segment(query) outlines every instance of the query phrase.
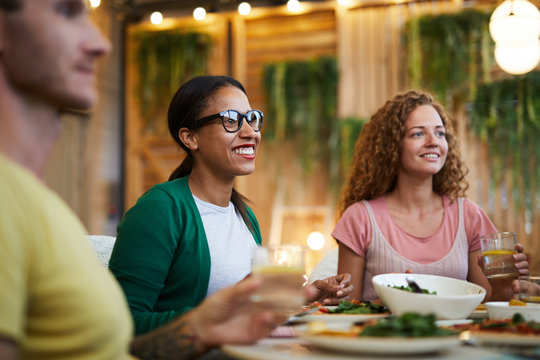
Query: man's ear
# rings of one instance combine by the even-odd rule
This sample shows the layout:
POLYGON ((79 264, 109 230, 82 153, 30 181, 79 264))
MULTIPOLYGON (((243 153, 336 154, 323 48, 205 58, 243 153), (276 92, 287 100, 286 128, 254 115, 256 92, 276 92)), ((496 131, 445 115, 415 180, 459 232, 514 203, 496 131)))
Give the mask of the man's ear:
POLYGON ((179 137, 182 142, 186 147, 192 151, 194 151, 198 149, 198 140, 194 132, 186 128, 181 128, 179 131, 179 137))

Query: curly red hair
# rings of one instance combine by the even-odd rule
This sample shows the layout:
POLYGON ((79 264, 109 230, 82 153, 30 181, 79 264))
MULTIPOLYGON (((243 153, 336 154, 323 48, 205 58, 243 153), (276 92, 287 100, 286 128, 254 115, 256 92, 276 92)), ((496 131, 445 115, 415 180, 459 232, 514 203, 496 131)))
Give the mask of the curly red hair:
POLYGON ((461 158, 456 139, 453 134, 452 124, 441 105, 437 103, 429 93, 416 91, 408 91, 389 100, 375 113, 364 127, 356 143, 349 178, 344 189, 340 209, 342 214, 349 206, 358 201, 375 199, 392 191, 396 183, 398 169, 400 165, 402 143, 405 129, 404 125, 410 113, 420 105, 430 105, 439 113, 446 130, 446 139, 448 143, 448 152, 444 167, 433 177, 433 191, 440 195, 447 195, 452 200, 466 195, 468 184, 465 178, 467 171, 466 167, 461 158))

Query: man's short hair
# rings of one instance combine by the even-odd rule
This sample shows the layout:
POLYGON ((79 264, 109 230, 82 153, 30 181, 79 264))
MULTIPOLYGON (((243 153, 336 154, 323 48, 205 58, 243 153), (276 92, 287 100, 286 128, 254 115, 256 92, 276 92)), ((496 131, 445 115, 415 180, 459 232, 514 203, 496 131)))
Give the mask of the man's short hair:
POLYGON ((11 11, 20 9, 22 6, 22 0, 0 0, 0 9, 8 11, 11 11))

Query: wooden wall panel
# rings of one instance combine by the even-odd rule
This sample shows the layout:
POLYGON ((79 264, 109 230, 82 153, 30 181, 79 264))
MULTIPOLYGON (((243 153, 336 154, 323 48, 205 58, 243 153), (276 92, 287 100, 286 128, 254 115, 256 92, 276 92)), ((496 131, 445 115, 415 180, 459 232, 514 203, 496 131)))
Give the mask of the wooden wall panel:
POLYGON ((263 66, 268 63, 287 60, 303 60, 324 55, 336 55, 337 40, 336 36, 334 11, 327 10, 298 15, 277 15, 245 21, 246 77, 245 84, 252 107, 264 110, 265 98, 261 83, 263 66))
MULTIPOLYGON (((185 155, 167 133, 153 133, 145 132, 141 124, 142 120, 139 112, 138 101, 135 97, 133 89, 138 80, 135 65, 134 53, 136 49, 131 37, 134 32, 143 29, 150 31, 162 30, 166 28, 179 28, 188 31, 197 31, 209 34, 214 43, 208 65, 208 73, 219 75, 227 73, 228 65, 228 23, 226 18, 214 15, 209 17, 203 24, 192 19, 184 19, 180 21, 172 21, 161 27, 146 25, 133 25, 128 30, 128 41, 126 45, 127 59, 126 94, 126 126, 125 130, 126 138, 125 166, 126 170, 125 193, 125 210, 129 209, 143 193, 153 185, 166 181, 171 172, 177 167, 185 155)), ((158 120, 166 124, 167 108, 164 108, 158 120)))
MULTIPOLYGON (((406 59, 401 44, 403 26, 413 16, 456 11, 463 8, 462 0, 391 4, 369 4, 347 9, 331 4, 300 15, 291 15, 281 12, 261 10, 256 17, 243 18, 235 14, 224 14, 219 20, 216 16, 211 19, 217 46, 211 67, 211 74, 227 74, 228 45, 227 26, 230 21, 232 32, 232 75, 242 81, 246 87, 252 107, 264 110, 265 99, 261 83, 263 66, 269 62, 285 60, 303 60, 322 55, 336 55, 339 61, 340 77, 338 93, 338 111, 340 117, 355 116, 368 117, 388 99, 407 89, 406 59)), ((237 188, 252 201, 252 206, 258 217, 265 242, 296 242, 310 230, 309 217, 324 217, 323 232, 329 241, 335 218, 335 205, 339 194, 329 193, 327 174, 319 168, 308 176, 302 175, 291 144, 273 144, 264 140, 257 157, 255 174, 237 179, 237 188)), ((485 210, 500 230, 516 231, 520 242, 524 244, 531 257, 531 269, 540 273, 540 242, 536 240, 540 235, 540 214, 531 214, 528 224, 524 213, 517 210, 508 190, 511 178, 501 187, 489 189, 490 172, 487 164, 488 154, 486 148, 470 131, 464 111, 460 109, 455 116, 456 130, 464 159, 470 170, 468 178, 470 184, 469 197, 485 210)), ((156 157, 141 157, 141 145, 160 141, 140 138, 134 100, 128 96, 127 163, 131 162, 126 176, 128 180, 127 199, 130 204, 152 183, 164 181, 158 174, 165 168, 175 165, 178 153, 153 146, 156 157)), ((176 25, 193 25, 191 19, 184 19, 176 25)), ((336 246, 330 241, 324 251, 336 246)), ((132 75, 128 80, 128 90, 134 79, 132 75)))

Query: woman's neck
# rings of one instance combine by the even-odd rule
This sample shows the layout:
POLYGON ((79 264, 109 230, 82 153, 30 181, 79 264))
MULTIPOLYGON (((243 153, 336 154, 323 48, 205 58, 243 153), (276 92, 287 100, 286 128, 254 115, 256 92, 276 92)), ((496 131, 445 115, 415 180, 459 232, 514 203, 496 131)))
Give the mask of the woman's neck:
POLYGON ((205 168, 197 167, 195 163, 193 169, 189 176, 188 183, 191 191, 193 195, 202 200, 219 206, 226 207, 231 199, 234 181, 234 177, 227 179, 222 179, 217 177, 205 168))
POLYGON ((398 180, 395 187, 386 197, 386 201, 389 208, 399 209, 403 211, 424 212, 433 211, 434 208, 439 208, 442 206, 441 197, 433 191, 433 176, 423 180, 413 180, 409 178, 398 177, 398 180))

